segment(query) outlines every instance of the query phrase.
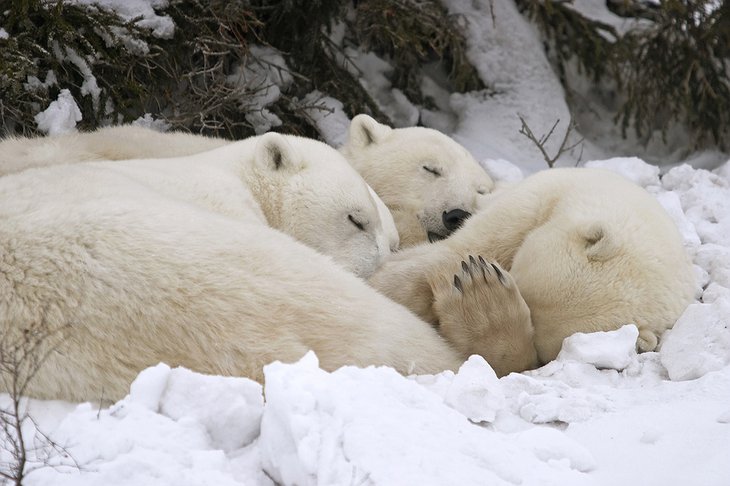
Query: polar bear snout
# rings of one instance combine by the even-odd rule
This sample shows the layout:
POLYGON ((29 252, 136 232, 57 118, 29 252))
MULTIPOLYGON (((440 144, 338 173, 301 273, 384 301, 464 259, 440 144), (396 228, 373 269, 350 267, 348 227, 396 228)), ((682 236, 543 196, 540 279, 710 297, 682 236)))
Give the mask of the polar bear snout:
POLYGON ((457 230, 463 223, 467 218, 471 216, 471 213, 461 209, 456 208, 449 211, 444 211, 442 214, 442 221, 446 229, 450 232, 457 230))

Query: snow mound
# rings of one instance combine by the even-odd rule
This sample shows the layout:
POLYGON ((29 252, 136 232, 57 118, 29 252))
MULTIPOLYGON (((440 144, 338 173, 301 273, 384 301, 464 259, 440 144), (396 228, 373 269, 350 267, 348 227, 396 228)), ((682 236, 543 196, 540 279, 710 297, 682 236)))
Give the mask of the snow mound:
MULTIPOLYGON (((588 481, 582 472, 591 470, 596 462, 583 447, 556 431, 530 430, 513 434, 496 432, 472 423, 465 416, 445 404, 439 395, 385 367, 354 368, 344 367, 332 373, 321 370, 312 352, 295 364, 273 363, 265 367, 266 401, 259 442, 263 467, 276 482, 285 485, 334 484, 408 484, 431 485, 454 484, 467 485, 500 484, 567 484, 588 481)), ((463 367, 463 383, 470 383, 477 371, 485 369, 477 359, 463 367)), ((462 391, 474 388, 457 383, 462 391)))
POLYGON ((34 118, 40 131, 49 135, 56 135, 75 131, 76 123, 82 120, 82 114, 73 96, 68 89, 62 89, 55 101, 51 102, 47 109, 37 114, 34 118))
POLYGON ((730 301, 722 299, 709 304, 701 303, 693 304, 689 307, 671 330, 664 334, 660 351, 661 361, 672 380, 689 380, 698 378, 712 371, 718 370, 730 364, 730 301))
POLYGON ((636 344, 639 333, 636 325, 626 325, 615 331, 587 333, 576 333, 564 339, 561 351, 557 357, 558 362, 571 360, 589 364, 601 369, 609 369, 622 370, 628 367, 636 357, 636 344))
POLYGON ((170 371, 167 387, 160 401, 160 413, 177 421, 184 420, 193 420, 204 427, 210 439, 211 447, 228 452, 250 445, 258 436, 264 404, 261 384, 245 378, 210 376, 199 374, 183 368, 176 368, 170 371))

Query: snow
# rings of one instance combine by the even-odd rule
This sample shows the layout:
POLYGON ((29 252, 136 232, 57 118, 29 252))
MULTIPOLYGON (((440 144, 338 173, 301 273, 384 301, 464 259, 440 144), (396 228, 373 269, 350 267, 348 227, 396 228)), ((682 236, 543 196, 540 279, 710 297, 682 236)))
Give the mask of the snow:
POLYGON ((151 31, 153 36, 165 39, 171 39, 174 35, 175 26, 173 21, 169 16, 163 15, 158 15, 155 10, 165 9, 169 4, 168 0, 65 0, 66 2, 81 5, 95 5, 102 9, 115 12, 118 16, 127 21, 137 19, 135 24, 140 27, 151 31))
POLYGON ((265 107, 278 100, 281 95, 282 90, 292 83, 293 79, 283 57, 276 49, 266 46, 251 45, 249 48, 251 55, 243 65, 237 66, 232 74, 228 76, 227 84, 244 90, 245 95, 241 100, 240 108, 246 113, 245 118, 254 127, 257 134, 261 134, 282 124, 281 119, 265 107))
MULTIPOLYGON (((616 331, 568 337, 558 358, 540 369, 499 378, 482 358, 473 356, 455 373, 404 377, 385 367, 346 367, 330 373, 320 369, 311 352, 296 363, 271 363, 265 369, 265 386, 244 378, 209 376, 161 364, 140 372, 126 398, 114 404, 29 401, 29 411, 40 429, 71 454, 27 475, 25 485, 114 485, 433 484, 615 485, 619 484, 727 486, 730 470, 730 163, 721 152, 690 153, 676 148, 671 160, 687 162, 658 168, 635 156, 632 144, 616 137, 608 122, 594 120, 580 129, 592 135, 606 133, 600 147, 586 141, 581 164, 616 171, 653 193, 678 226, 688 252, 694 258, 697 281, 696 300, 662 338, 658 352, 636 354, 636 328, 630 323, 616 331)), ((496 22, 493 26, 488 2, 445 1, 450 13, 461 14, 469 33, 468 55, 485 81, 497 91, 450 94, 428 77, 423 87, 437 106, 430 111, 413 106, 390 86, 388 62, 362 51, 355 61, 373 98, 403 125, 418 120, 449 133, 466 146, 498 184, 506 186, 547 167, 533 145, 519 134, 519 112, 537 135, 546 132, 559 117, 558 136, 562 136, 569 116, 563 88, 540 51, 537 33, 509 2, 493 2, 496 22)), ((280 52, 254 46, 263 62, 240 65, 229 82, 261 88, 249 121, 266 130, 279 120, 266 109, 292 81, 280 52)), ((343 144, 349 122, 340 101, 315 91, 300 101, 331 145, 343 144)), ((160 11, 165 0, 83 0, 115 9, 129 19, 139 15, 158 36, 172 35, 174 27, 160 11)), ((36 117, 39 129, 50 135, 72 131, 82 116, 70 92, 61 86, 60 96, 36 117)), ((624 21, 607 12, 602 1, 575 0, 575 8, 624 29, 624 21)), ((50 71, 44 80, 28 79, 29 85, 50 87, 57 82, 50 71)), ((149 114, 136 123, 167 129, 149 114)), ((558 165, 576 165, 578 150, 562 159, 558 165)), ((91 77, 84 76, 88 94, 93 96, 91 77)), ((7 407, 9 397, 0 393, 0 407, 7 407)), ((30 435, 35 428, 28 422, 23 429, 30 435)), ((547 148, 552 154, 558 141, 550 141, 547 148)))
POLYGON ((578 332, 564 339, 561 351, 557 357, 557 361, 575 361, 591 365, 598 369, 613 369, 621 371, 629 366, 636 355, 636 344, 639 334, 639 330, 635 325, 631 324, 614 331, 606 332, 582 333, 578 332))
POLYGON ((660 352, 661 360, 671 380, 689 380, 699 378, 712 371, 720 370, 730 364, 730 318, 730 293, 726 288, 724 298, 710 303, 698 303, 690 305, 683 315, 664 338, 660 352))
POLYGON ((325 142, 334 147, 339 147, 345 144, 347 132, 350 124, 350 120, 344 110, 343 103, 316 90, 307 94, 302 101, 306 113, 315 123, 319 131, 323 134, 325 142))
MULTIPOLYGON (((575 335, 567 339, 558 358, 539 369, 498 379, 485 360, 474 355, 457 371, 431 376, 404 377, 387 367, 345 367, 331 373, 320 369, 311 353, 295 364, 272 363, 265 368, 265 386, 244 378, 208 376, 161 364, 143 371, 132 385, 129 396, 112 406, 32 401, 29 409, 43 431, 64 447, 79 466, 36 469, 26 479, 26 485, 249 484, 514 484, 535 485, 695 484, 725 486, 730 475, 730 291, 730 240, 721 238, 730 223, 730 211, 721 211, 728 200, 727 165, 713 172, 681 165, 658 179, 653 169, 639 160, 622 160, 614 168, 633 180, 644 182, 656 197, 666 199, 688 228, 704 228, 689 233, 702 286, 698 285, 698 299, 663 338, 659 352, 636 354, 637 329, 629 323, 617 331, 575 335)), ((507 160, 483 161, 494 173, 516 178, 520 171, 507 160)))
POLYGON ((81 111, 72 95, 68 89, 62 89, 55 101, 51 102, 47 109, 34 116, 39 130, 49 135, 56 135, 74 131, 77 122, 81 121, 82 117, 81 111))

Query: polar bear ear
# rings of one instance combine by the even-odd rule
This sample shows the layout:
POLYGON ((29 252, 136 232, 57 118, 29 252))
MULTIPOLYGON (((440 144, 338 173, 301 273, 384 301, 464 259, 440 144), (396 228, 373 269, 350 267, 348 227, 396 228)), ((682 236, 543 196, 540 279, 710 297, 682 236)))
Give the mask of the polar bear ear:
POLYGON ((584 242, 587 259, 591 261, 603 262, 615 256, 618 252, 618 248, 608 231, 599 223, 595 223, 586 227, 582 235, 584 242))
POLYGON ((379 142, 392 131, 392 128, 379 123, 371 117, 365 114, 359 114, 352 119, 348 134, 349 144, 351 148, 362 148, 375 143, 379 142))
POLYGON ((273 171, 298 169, 301 165, 301 158, 289 143, 283 135, 274 132, 270 132, 261 136, 256 144, 255 153, 255 161, 258 166, 273 171))

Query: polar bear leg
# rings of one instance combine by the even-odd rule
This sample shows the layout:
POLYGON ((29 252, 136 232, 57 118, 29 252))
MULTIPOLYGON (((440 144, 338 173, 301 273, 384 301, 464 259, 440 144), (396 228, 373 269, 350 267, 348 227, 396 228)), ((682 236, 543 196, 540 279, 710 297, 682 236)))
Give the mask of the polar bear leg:
POLYGON ((432 275, 429 280, 434 296, 433 308, 438 320, 438 331, 465 357, 474 354, 482 355, 500 376, 534 367, 538 362, 533 343, 533 333, 529 310, 510 274, 494 262, 488 262, 480 256, 470 256, 461 262, 457 274, 447 275, 442 274, 432 275))

